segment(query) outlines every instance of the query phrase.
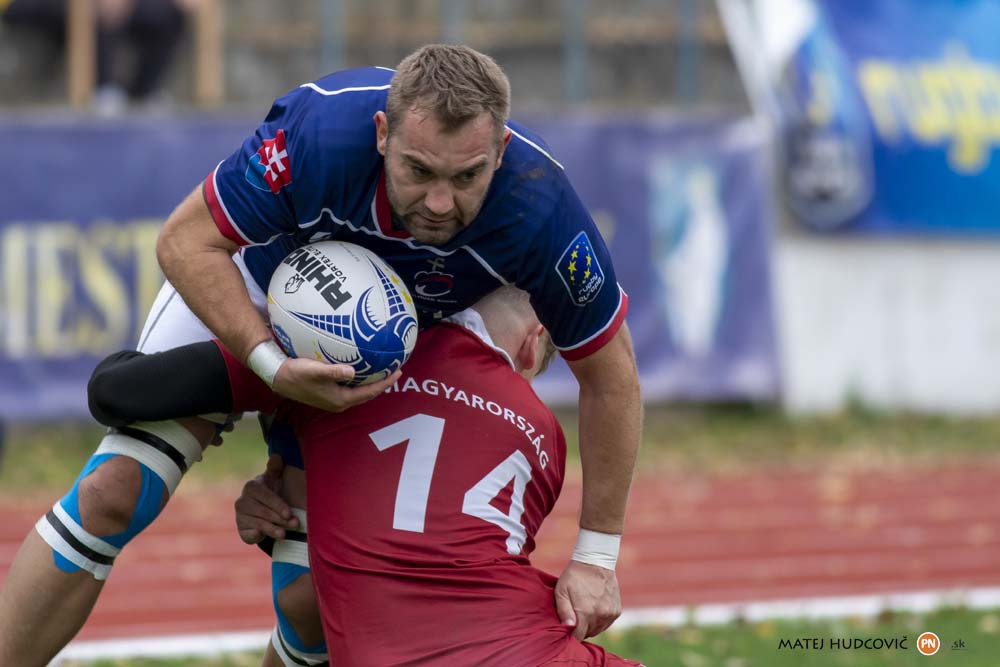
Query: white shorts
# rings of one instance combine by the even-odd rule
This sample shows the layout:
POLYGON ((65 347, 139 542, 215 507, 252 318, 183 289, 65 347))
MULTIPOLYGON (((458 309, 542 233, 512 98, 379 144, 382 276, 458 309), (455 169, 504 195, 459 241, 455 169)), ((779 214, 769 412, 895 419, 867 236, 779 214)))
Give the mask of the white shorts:
MULTIPOLYGON (((197 342, 207 341, 216 337, 196 316, 169 282, 165 282, 158 294, 148 315, 139 338, 137 350, 147 354, 166 350, 197 342)), ((249 273, 243 260, 241 252, 232 256, 242 275, 252 302, 264 319, 268 319, 266 300, 266 295, 249 273)))

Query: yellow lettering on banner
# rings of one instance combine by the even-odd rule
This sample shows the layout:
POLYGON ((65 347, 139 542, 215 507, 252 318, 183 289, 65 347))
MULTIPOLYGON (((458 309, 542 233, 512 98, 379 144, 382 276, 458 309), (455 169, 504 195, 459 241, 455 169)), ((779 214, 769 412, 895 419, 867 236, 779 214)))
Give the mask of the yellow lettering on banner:
POLYGON ((905 104, 903 87, 899 74, 894 66, 884 61, 864 61, 859 68, 859 81, 877 132, 887 142, 892 143, 898 140, 902 133, 902 124, 900 120, 904 115, 905 104))
POLYGON ((14 358, 27 355, 29 348, 28 268, 27 264, 28 246, 28 235, 24 225, 9 225, 0 237, 0 257, 2 257, 2 309, 3 316, 0 320, 0 332, 2 332, 2 348, 6 356, 14 358))
POLYGON ((79 277, 83 289, 100 314, 99 318, 85 317, 82 310, 76 320, 74 328, 77 350, 95 355, 105 353, 117 342, 126 340, 131 319, 129 311, 130 302, 127 287, 120 274, 108 261, 108 256, 113 256, 121 260, 129 256, 129 228, 107 223, 93 225, 81 239, 78 249, 79 277))
POLYGON ((131 233, 131 241, 137 300, 137 308, 134 314, 137 335, 155 299, 164 279, 156 258, 155 246, 163 220, 155 219, 136 220, 127 226, 131 233))
POLYGON ((941 60, 904 63, 874 59, 863 61, 859 66, 858 79, 877 132, 886 143, 898 142, 906 129, 917 142, 927 145, 949 144, 948 160, 954 170, 964 173, 977 173, 987 166, 992 149, 1000 142, 1000 67, 973 60, 961 46, 951 46, 941 60))
POLYGON ((73 336, 62 327, 65 313, 69 304, 72 278, 63 270, 68 257, 75 249, 78 228, 72 223, 47 223, 39 225, 34 235, 34 247, 37 288, 35 303, 37 328, 36 333, 36 350, 44 356, 70 356, 75 353, 73 336))

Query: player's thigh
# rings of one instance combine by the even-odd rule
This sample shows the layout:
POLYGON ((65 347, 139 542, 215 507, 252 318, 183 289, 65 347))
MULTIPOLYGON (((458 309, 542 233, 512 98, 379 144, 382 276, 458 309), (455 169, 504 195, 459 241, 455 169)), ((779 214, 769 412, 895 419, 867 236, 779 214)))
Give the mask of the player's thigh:
POLYGON ((570 638, 563 650, 558 656, 544 663, 538 667, 644 667, 641 663, 625 659, 609 652, 601 646, 587 642, 570 638))
MULTIPOLYGON (((193 343, 211 340, 215 336, 190 309, 177 291, 169 282, 165 282, 157 296, 142 329, 137 346, 138 351, 149 354, 193 343)), ((249 274, 240 254, 233 255, 233 260, 242 275, 253 305, 263 317, 267 319, 266 295, 249 274)))

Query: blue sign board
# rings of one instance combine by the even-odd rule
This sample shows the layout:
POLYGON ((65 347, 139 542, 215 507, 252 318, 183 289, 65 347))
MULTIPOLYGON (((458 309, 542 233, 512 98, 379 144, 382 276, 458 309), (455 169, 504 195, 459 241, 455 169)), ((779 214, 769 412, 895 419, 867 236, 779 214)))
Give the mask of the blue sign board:
MULTIPOLYGON (((164 218, 254 126, 254 120, 195 117, 168 121, 140 118, 112 123, 70 118, 34 119, 0 118, 0 139, 8 157, 0 166, 0 418, 34 420, 86 416, 86 382, 95 364, 110 352, 133 347, 162 278, 155 260, 155 239, 164 218)), ((750 124, 725 120, 699 122, 576 117, 530 124, 546 137, 608 239, 619 280, 630 295, 630 322, 646 398, 774 398, 778 382, 768 264, 770 206, 765 143, 750 124)), ((538 381, 541 395, 575 403, 577 385, 564 365, 538 381)))

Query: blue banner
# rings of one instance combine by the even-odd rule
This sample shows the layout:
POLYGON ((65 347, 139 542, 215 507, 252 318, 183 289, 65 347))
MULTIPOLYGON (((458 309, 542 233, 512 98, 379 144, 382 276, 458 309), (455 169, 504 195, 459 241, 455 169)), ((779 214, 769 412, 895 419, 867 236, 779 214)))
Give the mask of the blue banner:
POLYGON ((993 0, 786 0, 746 0, 754 12, 729 14, 729 24, 743 67, 757 101, 778 121, 782 150, 783 189, 789 206, 804 223, 816 229, 871 233, 1000 234, 1000 161, 995 154, 1000 135, 1000 4, 993 0), (751 17, 752 29, 741 29, 742 16, 751 17))
MULTIPOLYGON (((774 216, 766 133, 750 121, 602 120, 575 118, 547 127, 535 124, 559 158, 609 244, 619 280, 630 297, 629 326, 632 333, 645 400, 755 400, 776 398, 779 382, 770 279, 770 223, 774 216)), ((562 402, 576 402, 576 384, 563 364, 536 381, 541 396, 562 402)))
MULTIPOLYGON (((0 418, 30 420, 86 416, 86 382, 95 364, 109 352, 132 347, 162 279, 155 258, 155 242, 162 220, 255 125, 253 119, 133 119, 111 123, 67 118, 29 119, 0 118, 0 138, 10 159, 0 162, 0 408, 0 418)), ((770 187, 764 138, 751 123, 727 121, 664 121, 645 118, 602 120, 578 117, 529 123, 547 138, 608 239, 619 279, 630 296, 629 318, 646 398, 727 399, 776 397, 778 379, 769 278, 770 187)), ((564 364, 539 381, 540 394, 556 401, 576 402, 576 385, 564 364)))

